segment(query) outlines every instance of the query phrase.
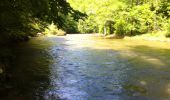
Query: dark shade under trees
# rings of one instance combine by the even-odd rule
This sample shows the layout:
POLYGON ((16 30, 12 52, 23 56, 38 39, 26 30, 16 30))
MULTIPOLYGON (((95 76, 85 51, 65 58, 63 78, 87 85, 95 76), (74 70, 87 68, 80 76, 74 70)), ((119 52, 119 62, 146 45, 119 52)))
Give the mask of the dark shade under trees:
POLYGON ((36 34, 34 33, 41 32, 47 25, 47 23, 52 23, 52 22, 58 26, 58 28, 64 28, 66 22, 66 18, 68 15, 74 19, 72 20, 79 21, 77 20, 85 16, 86 15, 76 10, 74 10, 66 0, 1 0, 0 3, 0 13, 1 11, 0 18, 0 32, 1 30, 0 37, 0 42, 4 42, 9 40, 12 41, 16 41, 27 40, 28 38, 28 36, 33 36, 36 34))

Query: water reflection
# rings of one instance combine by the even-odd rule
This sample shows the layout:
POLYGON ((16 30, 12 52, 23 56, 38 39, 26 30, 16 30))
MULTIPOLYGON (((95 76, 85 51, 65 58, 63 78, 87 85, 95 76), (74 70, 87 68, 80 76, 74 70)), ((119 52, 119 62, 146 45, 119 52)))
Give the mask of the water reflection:
MULTIPOLYGON (((133 43, 133 41, 129 41, 115 40, 114 41, 97 39, 86 37, 86 35, 70 35, 70 36, 59 38, 54 41, 60 43, 53 46, 53 50, 49 52, 54 58, 54 62, 51 69, 52 71, 52 76, 57 76, 52 78, 51 77, 53 89, 48 90, 50 95, 54 95, 61 99, 72 100, 137 100, 148 100, 167 99, 170 97, 165 92, 166 89, 162 87, 169 81, 161 78, 170 76, 170 72, 161 71, 166 67, 163 67, 169 64, 167 60, 169 52, 168 47, 166 53, 164 51, 162 46, 159 50, 157 44, 154 49, 153 45, 146 44, 150 42, 137 41, 140 43, 133 43), (161 54, 167 54, 164 61, 160 58, 165 56, 161 54), (158 83, 163 80, 165 82, 158 83), (149 51, 152 50, 152 52, 149 51), (154 54, 151 53, 154 52, 154 54), (53 91, 53 93, 50 92, 53 91)), ((49 99, 49 96, 46 97, 49 99)))
POLYGON ((25 91, 23 96, 24 98, 28 98, 28 100, 36 99, 57 100, 166 100, 170 99, 170 77, 170 61, 169 63, 170 55, 170 50, 169 43, 154 42, 140 41, 114 40, 108 40, 95 38, 90 35, 69 35, 65 37, 48 37, 41 39, 33 39, 32 42, 26 43, 16 49, 16 51, 19 51, 19 57, 14 65, 19 67, 15 67, 14 69, 19 82, 13 82, 20 85, 19 90, 25 91), (28 94, 33 93, 30 95, 28 94))
POLYGON ((38 38, 36 39, 32 39, 31 41, 23 43, 21 43, 16 46, 14 46, 12 51, 15 55, 15 58, 12 64, 10 71, 10 77, 6 84, 7 89, 5 90, 0 90, 0 100, 36 100, 43 99, 44 97, 44 92, 49 84, 49 78, 48 76, 50 72, 49 70, 50 60, 51 59, 49 54, 47 52, 50 45, 50 42, 47 41, 43 38, 38 38))

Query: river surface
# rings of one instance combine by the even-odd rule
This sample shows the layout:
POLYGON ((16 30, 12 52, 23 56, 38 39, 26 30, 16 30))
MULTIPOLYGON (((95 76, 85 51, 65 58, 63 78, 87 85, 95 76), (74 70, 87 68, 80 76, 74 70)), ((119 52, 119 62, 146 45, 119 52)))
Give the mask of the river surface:
POLYGON ((75 35, 69 35, 61 37, 45 37, 33 38, 28 42, 22 43, 14 47, 13 51, 16 55, 11 71, 12 75, 11 74, 12 79, 8 82, 13 86, 7 86, 8 90, 0 94, 0 100, 170 100, 170 43, 162 42, 145 41, 129 40, 122 40, 120 39, 110 40, 93 37, 92 35, 77 34, 75 35))

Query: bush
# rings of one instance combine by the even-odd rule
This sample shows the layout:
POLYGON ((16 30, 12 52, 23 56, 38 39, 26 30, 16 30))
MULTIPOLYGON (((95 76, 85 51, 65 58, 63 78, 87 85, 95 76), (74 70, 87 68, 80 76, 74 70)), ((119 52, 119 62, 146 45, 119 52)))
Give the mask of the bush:
POLYGON ((153 24, 155 20, 154 19, 155 15, 153 11, 150 10, 150 5, 146 4, 142 5, 141 5, 133 7, 129 12, 127 16, 127 21, 130 25, 131 23, 132 32, 130 33, 134 35, 143 34, 148 32, 152 30, 153 30, 154 24, 153 24))
POLYGON ((122 19, 118 20, 117 20, 115 25, 114 26, 115 30, 115 34, 118 36, 123 36, 127 33, 129 32, 128 25, 126 21, 122 19))
POLYGON ((57 35, 62 36, 60 35, 65 35, 67 33, 62 30, 57 28, 57 26, 52 23, 53 24, 48 25, 48 27, 44 29, 46 30, 42 33, 46 34, 57 35))
POLYGON ((9 36, 9 40, 12 42, 17 42, 29 40, 29 39, 28 35, 24 32, 17 29, 15 30, 13 30, 15 29, 11 30, 9 36))
POLYGON ((79 20, 78 27, 78 31, 81 33, 94 33, 98 32, 98 27, 94 21, 89 19, 85 20, 86 21, 82 20, 79 20))
POLYGON ((168 37, 170 37, 170 21, 169 21, 166 28, 166 32, 165 36, 168 37))

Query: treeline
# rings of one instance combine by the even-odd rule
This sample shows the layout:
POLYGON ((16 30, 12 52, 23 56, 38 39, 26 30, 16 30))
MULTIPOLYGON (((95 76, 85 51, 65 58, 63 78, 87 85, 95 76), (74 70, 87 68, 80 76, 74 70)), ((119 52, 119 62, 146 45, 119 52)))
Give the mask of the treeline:
POLYGON ((70 7, 70 4, 65 0, 1 0, 0 3, 0 13, 1 11, 0 18, 0 43, 3 43, 9 41, 18 41, 27 40, 28 38, 28 36, 33 36, 38 32, 42 32, 47 26, 53 22, 58 28, 62 28, 66 30, 69 26, 65 23, 69 20, 70 17, 70 20, 74 20, 76 21, 80 18, 84 16, 84 14, 70 7))
POLYGON ((94 32, 97 33, 114 34, 120 36, 128 35, 129 36, 148 33, 155 33, 159 32, 161 34, 165 35, 166 37, 170 37, 170 0, 78 0, 80 1, 74 0, 68 0, 73 8, 85 13, 89 16, 86 20, 79 20, 78 26, 78 30, 83 33, 90 33, 94 32))

